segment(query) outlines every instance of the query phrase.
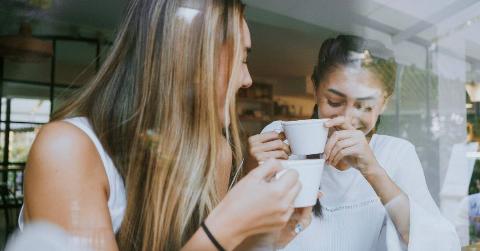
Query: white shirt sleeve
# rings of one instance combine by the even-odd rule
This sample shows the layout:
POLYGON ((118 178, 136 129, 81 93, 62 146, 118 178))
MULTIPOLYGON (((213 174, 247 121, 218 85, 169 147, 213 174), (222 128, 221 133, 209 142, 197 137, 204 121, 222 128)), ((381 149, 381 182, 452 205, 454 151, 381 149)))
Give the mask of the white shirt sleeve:
MULTIPOLYGON (((398 165, 392 179, 408 197, 410 210, 410 223, 408 251, 422 251, 426 250, 447 251, 460 250, 460 245, 458 236, 453 226, 441 215, 440 211, 429 193, 421 163, 412 144, 406 143, 403 151, 399 152, 397 160, 398 165)), ((388 230, 395 229, 391 220, 387 221, 387 244, 389 250, 401 250, 399 241, 398 234, 388 230)))
POLYGON ((455 227, 460 239, 462 247, 463 246, 469 245, 470 238, 469 233, 469 228, 470 224, 469 219, 469 198, 467 195, 461 202, 458 207, 457 211, 455 212, 455 216, 454 221, 455 227))

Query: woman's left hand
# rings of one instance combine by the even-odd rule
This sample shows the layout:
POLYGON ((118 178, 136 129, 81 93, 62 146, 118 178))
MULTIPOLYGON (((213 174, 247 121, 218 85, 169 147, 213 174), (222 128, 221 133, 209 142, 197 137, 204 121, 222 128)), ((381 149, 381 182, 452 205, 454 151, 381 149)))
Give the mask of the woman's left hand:
POLYGON ((358 169, 363 174, 365 174, 369 168, 378 165, 378 163, 363 132, 354 128, 351 124, 348 119, 342 116, 340 116, 325 122, 326 127, 334 129, 329 138, 325 147, 325 151, 324 151, 326 163, 335 166, 341 161, 343 161, 347 164, 358 169))
POLYGON ((283 248, 295 238, 298 234, 309 226, 312 220, 312 211, 313 207, 307 207, 305 208, 295 208, 293 213, 290 219, 284 228, 280 232, 275 243, 275 248, 283 248))
MULTIPOLYGON (((310 224, 312 220, 313 216, 313 206, 311 207, 299 208, 295 208, 294 212, 286 225, 280 232, 275 243, 275 248, 283 248, 289 243, 301 232, 307 228, 310 224)), ((323 192, 318 192, 317 199, 319 199, 323 196, 323 192)))

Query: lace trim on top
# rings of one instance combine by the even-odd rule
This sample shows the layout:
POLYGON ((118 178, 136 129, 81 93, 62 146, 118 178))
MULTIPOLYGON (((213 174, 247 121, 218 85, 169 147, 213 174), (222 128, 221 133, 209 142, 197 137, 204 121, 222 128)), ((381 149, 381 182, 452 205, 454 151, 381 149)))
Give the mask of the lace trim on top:
POLYGON ((379 198, 375 198, 370 200, 361 202, 356 204, 345 205, 334 207, 327 207, 323 205, 322 206, 322 210, 333 213, 334 212, 352 209, 360 208, 368 206, 379 202, 379 198))

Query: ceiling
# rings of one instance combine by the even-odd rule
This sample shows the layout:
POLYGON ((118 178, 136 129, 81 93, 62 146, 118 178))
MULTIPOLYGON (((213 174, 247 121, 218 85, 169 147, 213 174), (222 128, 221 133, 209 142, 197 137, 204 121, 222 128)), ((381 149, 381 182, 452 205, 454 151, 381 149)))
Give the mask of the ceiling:
MULTIPOLYGON (((379 40, 396 52, 395 56, 403 63, 425 67, 427 47, 434 43, 448 54, 460 59, 466 59, 474 65, 480 65, 480 2, 476 0, 360 0, 344 0, 340 1, 324 0, 243 0, 247 5, 247 18, 252 35, 253 51, 251 55, 251 70, 254 76, 271 77, 296 77, 309 75, 319 47, 324 39, 340 33, 351 33, 379 40)), ((48 33, 52 34, 73 32, 112 32, 119 22, 126 0, 53 0, 49 9, 45 10, 28 5, 28 0, 0 0, 0 34, 15 33, 20 19, 30 19, 36 26, 34 33, 48 33)))

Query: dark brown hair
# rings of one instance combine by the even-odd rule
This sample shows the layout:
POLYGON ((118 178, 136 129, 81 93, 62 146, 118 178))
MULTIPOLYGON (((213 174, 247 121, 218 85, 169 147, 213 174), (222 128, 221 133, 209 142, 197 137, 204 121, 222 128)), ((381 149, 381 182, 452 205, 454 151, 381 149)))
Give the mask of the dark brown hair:
POLYGON ((321 46, 318 56, 316 66, 315 64, 311 78, 316 90, 324 79, 336 68, 358 64, 363 68, 369 70, 383 85, 387 97, 391 96, 395 88, 396 64, 393 58, 393 53, 387 49, 384 45, 376 41, 365 39, 357 36, 349 35, 340 35, 335 38, 331 38, 324 41, 321 46), (353 57, 352 53, 363 55, 362 57, 353 57))

